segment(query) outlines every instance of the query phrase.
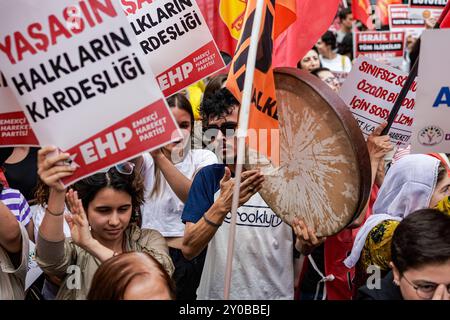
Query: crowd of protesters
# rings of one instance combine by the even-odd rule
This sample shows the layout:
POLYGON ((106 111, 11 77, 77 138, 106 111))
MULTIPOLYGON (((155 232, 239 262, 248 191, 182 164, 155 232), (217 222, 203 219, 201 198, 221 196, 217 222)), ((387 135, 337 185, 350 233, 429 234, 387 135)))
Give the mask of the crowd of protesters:
MULTIPOLYGON (((72 175, 77 168, 68 163, 69 154, 56 152, 55 146, 0 148, 0 299, 89 299, 93 300, 160 299, 188 300, 223 299, 228 238, 230 233, 230 214, 233 196, 236 152, 236 134, 240 104, 225 86, 226 75, 219 75, 200 82, 166 100, 183 135, 180 140, 85 178, 65 189, 60 179, 72 175), (42 273, 33 283, 26 285, 30 246, 35 246, 35 260, 42 273)), ((367 299, 450 300, 450 172, 448 154, 411 154, 407 150, 394 148, 387 136, 382 136, 384 122, 367 138, 372 174, 371 196, 360 216, 344 230, 328 238, 317 237, 314 228, 297 219, 290 226, 281 220, 259 194, 265 177, 258 169, 242 172, 238 212, 243 213, 250 208, 261 211, 272 223, 265 227, 248 224, 237 224, 230 298, 260 300, 367 299)), ((353 60, 352 30, 355 23, 350 10, 344 9, 338 15, 340 27, 337 32, 327 31, 298 63, 297 67, 316 76, 337 93, 341 87, 335 73, 350 73, 353 60)), ((405 65, 414 59, 414 44, 409 42, 405 65)))

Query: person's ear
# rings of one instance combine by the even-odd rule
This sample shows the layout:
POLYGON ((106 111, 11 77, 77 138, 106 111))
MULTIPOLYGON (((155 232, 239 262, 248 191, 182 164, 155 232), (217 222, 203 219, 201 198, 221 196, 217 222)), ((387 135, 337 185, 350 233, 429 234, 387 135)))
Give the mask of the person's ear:
POLYGON ((399 286, 400 282, 400 273, 399 271, 393 262, 390 262, 389 264, 393 272, 393 276, 394 280, 393 281, 395 285, 399 286))

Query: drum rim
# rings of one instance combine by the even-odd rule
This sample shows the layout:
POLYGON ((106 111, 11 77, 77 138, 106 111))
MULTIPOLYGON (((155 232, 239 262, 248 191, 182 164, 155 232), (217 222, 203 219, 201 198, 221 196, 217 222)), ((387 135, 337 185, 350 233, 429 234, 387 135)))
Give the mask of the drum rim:
POLYGON ((361 130, 358 125, 356 120, 343 100, 327 85, 317 77, 304 70, 290 67, 274 68, 274 81, 277 75, 283 75, 292 77, 299 80, 317 92, 329 105, 341 122, 348 137, 352 137, 354 139, 349 139, 359 167, 360 173, 359 177, 360 189, 357 208, 349 222, 343 229, 350 225, 360 216, 368 201, 371 193, 372 185, 372 172, 369 153, 368 152, 367 145, 361 130))

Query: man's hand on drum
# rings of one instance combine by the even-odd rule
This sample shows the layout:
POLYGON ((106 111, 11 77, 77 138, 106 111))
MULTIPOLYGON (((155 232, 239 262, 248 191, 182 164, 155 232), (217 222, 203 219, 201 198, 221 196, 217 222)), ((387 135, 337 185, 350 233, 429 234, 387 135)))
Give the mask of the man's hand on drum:
POLYGON ((305 256, 310 254, 314 249, 322 244, 326 239, 326 237, 317 237, 314 228, 309 227, 300 219, 294 218, 292 222, 292 227, 297 238, 295 246, 298 251, 305 256))
MULTIPOLYGON (((262 184, 264 181, 264 177, 259 170, 249 170, 241 173, 241 182, 239 200, 239 206, 243 205, 246 202, 256 193, 262 188, 262 184)), ((234 189, 234 179, 231 178, 231 173, 228 167, 226 167, 224 175, 220 183, 220 195, 217 201, 224 209, 224 212, 228 212, 231 211, 232 201, 234 189)))
POLYGON ((384 122, 374 129, 374 131, 369 136, 367 140, 367 146, 369 153, 371 161, 379 161, 384 158, 387 153, 393 150, 393 146, 388 135, 379 136, 388 123, 384 122))

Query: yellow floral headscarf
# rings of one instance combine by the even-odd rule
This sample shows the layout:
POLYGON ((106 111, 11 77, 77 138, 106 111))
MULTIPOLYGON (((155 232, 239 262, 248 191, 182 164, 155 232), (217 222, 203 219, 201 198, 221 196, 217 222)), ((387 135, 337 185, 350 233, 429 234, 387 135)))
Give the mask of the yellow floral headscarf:
POLYGON ((443 199, 436 205, 435 209, 436 209, 444 213, 449 216, 450 216, 450 196, 443 199))

